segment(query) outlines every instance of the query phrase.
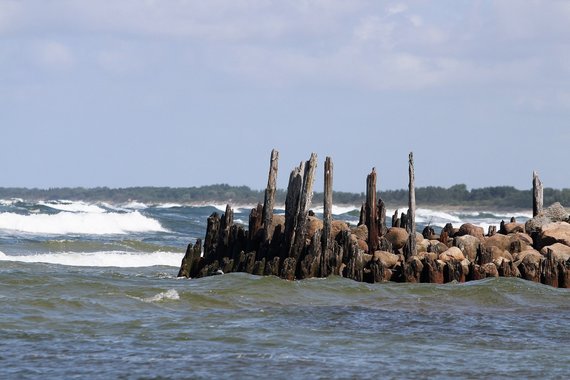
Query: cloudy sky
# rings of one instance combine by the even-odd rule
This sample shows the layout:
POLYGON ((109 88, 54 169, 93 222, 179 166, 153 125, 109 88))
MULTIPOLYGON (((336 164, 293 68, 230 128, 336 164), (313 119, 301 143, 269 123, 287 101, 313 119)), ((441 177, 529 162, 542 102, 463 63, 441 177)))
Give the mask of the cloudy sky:
POLYGON ((265 186, 271 148, 280 150, 279 187, 285 187, 291 169, 315 151, 319 156, 321 173, 325 156, 332 156, 335 167, 335 190, 364 192, 366 174, 376 166, 380 188, 394 189, 407 187, 407 154, 415 152, 417 185, 449 186, 460 182, 472 187, 510 185, 523 189, 530 188, 532 171, 537 169, 546 187, 569 188, 570 106, 570 1, 511 0, 481 1, 251 0, 100 0, 0 0, 0 186, 54 187, 59 186, 196 186, 220 182, 260 189, 265 186))

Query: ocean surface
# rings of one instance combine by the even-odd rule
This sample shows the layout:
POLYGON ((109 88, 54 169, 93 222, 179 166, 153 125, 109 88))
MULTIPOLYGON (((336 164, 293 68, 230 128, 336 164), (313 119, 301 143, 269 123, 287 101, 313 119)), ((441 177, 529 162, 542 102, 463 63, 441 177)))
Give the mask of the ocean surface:
MULTIPOLYGON (((570 378, 570 291, 514 279, 490 279, 462 284, 363 284, 337 277, 290 282, 272 277, 258 277, 246 274, 232 274, 192 280, 175 278, 187 244, 205 236, 206 218, 214 211, 222 212, 226 205, 193 206, 173 204, 147 205, 135 202, 117 205, 62 201, 34 202, 16 199, 0 201, 0 379, 64 379, 244 378, 387 378, 570 378)), ((468 221, 486 227, 515 216, 520 222, 529 218, 530 211, 505 214, 489 212, 436 211, 419 208, 417 213, 419 230, 427 224, 439 228, 451 221, 456 226, 468 221)), ((334 208, 335 218, 357 223, 358 213, 355 207, 334 208)), ((250 207, 235 208, 234 221, 247 224, 250 207)))

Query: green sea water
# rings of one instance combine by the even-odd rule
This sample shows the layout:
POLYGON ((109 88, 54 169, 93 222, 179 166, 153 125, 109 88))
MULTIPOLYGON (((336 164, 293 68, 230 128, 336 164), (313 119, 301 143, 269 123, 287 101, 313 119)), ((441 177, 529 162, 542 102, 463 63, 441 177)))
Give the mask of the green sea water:
MULTIPOLYGON (((36 210, 37 204, 23 202, 4 202, 0 217, 0 379, 68 379, 249 378, 357 378, 392 379, 409 378, 552 378, 566 379, 570 373, 570 292, 513 278, 490 279, 462 284, 364 284, 337 277, 289 282, 273 277, 259 277, 238 273, 193 280, 175 278, 186 244, 205 234, 205 219, 215 207, 163 206, 112 207, 100 204, 101 210, 78 211, 67 205, 67 210, 36 210), (46 220, 53 225, 51 234, 44 232, 46 220), (101 233, 104 228, 115 228, 113 233, 101 233)), ((489 224, 502 216, 485 214, 451 214, 447 217, 489 224)), ((235 213, 235 219, 247 221, 246 208, 235 213)), ((336 218, 356 218, 349 212, 336 218)), ((440 211, 431 218, 447 218, 440 211)))

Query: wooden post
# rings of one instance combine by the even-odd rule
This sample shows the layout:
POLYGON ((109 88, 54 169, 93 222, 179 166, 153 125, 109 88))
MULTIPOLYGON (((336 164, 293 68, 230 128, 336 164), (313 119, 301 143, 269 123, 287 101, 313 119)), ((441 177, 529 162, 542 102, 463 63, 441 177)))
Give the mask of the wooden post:
POLYGON ((537 216, 541 212, 543 208, 543 185, 538 176, 537 172, 535 170, 533 173, 533 217, 537 216))
POLYGON ((322 246, 320 276, 325 277, 329 275, 327 265, 329 261, 332 250, 332 215, 333 193, 333 165, 331 157, 326 157, 324 169, 324 198, 323 219, 323 223, 322 246))
POLYGON ((264 243, 268 241, 272 238, 273 232, 273 225, 272 221, 273 217, 273 212, 275 201, 276 185, 276 181, 278 169, 278 164, 279 152, 274 149, 271 151, 270 164, 267 187, 265 192, 265 196, 263 210, 264 243))
POLYGON ((376 190, 376 172, 374 167, 371 172, 367 177, 366 203, 365 207, 366 213, 366 224, 368 228, 368 245, 369 249, 368 251, 371 255, 377 250, 379 243, 378 238, 377 213, 376 190))
POLYGON ((296 225, 298 217, 300 200, 303 183, 303 174, 305 170, 305 162, 302 162, 298 167, 294 168, 290 175, 285 204, 285 217, 284 238, 281 255, 283 260, 289 256, 294 239, 296 229, 296 225))
POLYGON ((299 260, 299 257, 305 245, 307 220, 309 210, 313 195, 314 176, 317 163, 317 155, 313 152, 310 158, 304 166, 303 184, 300 196, 299 207, 297 217, 294 240, 289 256, 299 260))
POLYGON ((410 152, 409 157, 409 191, 408 214, 408 220, 407 227, 409 235, 408 240, 408 257, 415 256, 417 252, 416 249, 416 230, 415 213, 416 209, 415 188, 415 178, 414 169, 413 152, 410 152))
POLYGON ((386 209, 385 204, 381 198, 379 198, 378 201, 377 211, 378 221, 378 234, 381 238, 383 236, 387 233, 386 218, 386 209))

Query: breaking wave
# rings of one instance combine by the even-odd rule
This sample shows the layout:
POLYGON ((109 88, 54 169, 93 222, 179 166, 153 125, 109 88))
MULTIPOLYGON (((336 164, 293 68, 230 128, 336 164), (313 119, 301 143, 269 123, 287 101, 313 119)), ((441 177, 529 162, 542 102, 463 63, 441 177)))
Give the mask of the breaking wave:
POLYGON ((166 231, 157 220, 145 216, 137 211, 126 213, 82 213, 62 212, 55 214, 37 214, 25 215, 14 213, 0 213, 0 229, 4 230, 28 233, 41 234, 91 234, 96 235, 138 233, 143 232, 162 232, 166 231))
POLYGON ((0 251, 0 261, 8 261, 30 263, 38 263, 55 264, 68 266, 87 267, 129 267, 133 268, 157 266, 164 266, 179 267, 184 253, 168 252, 138 253, 131 253, 116 251, 100 251, 88 253, 67 252, 30 255, 6 255, 0 251))

